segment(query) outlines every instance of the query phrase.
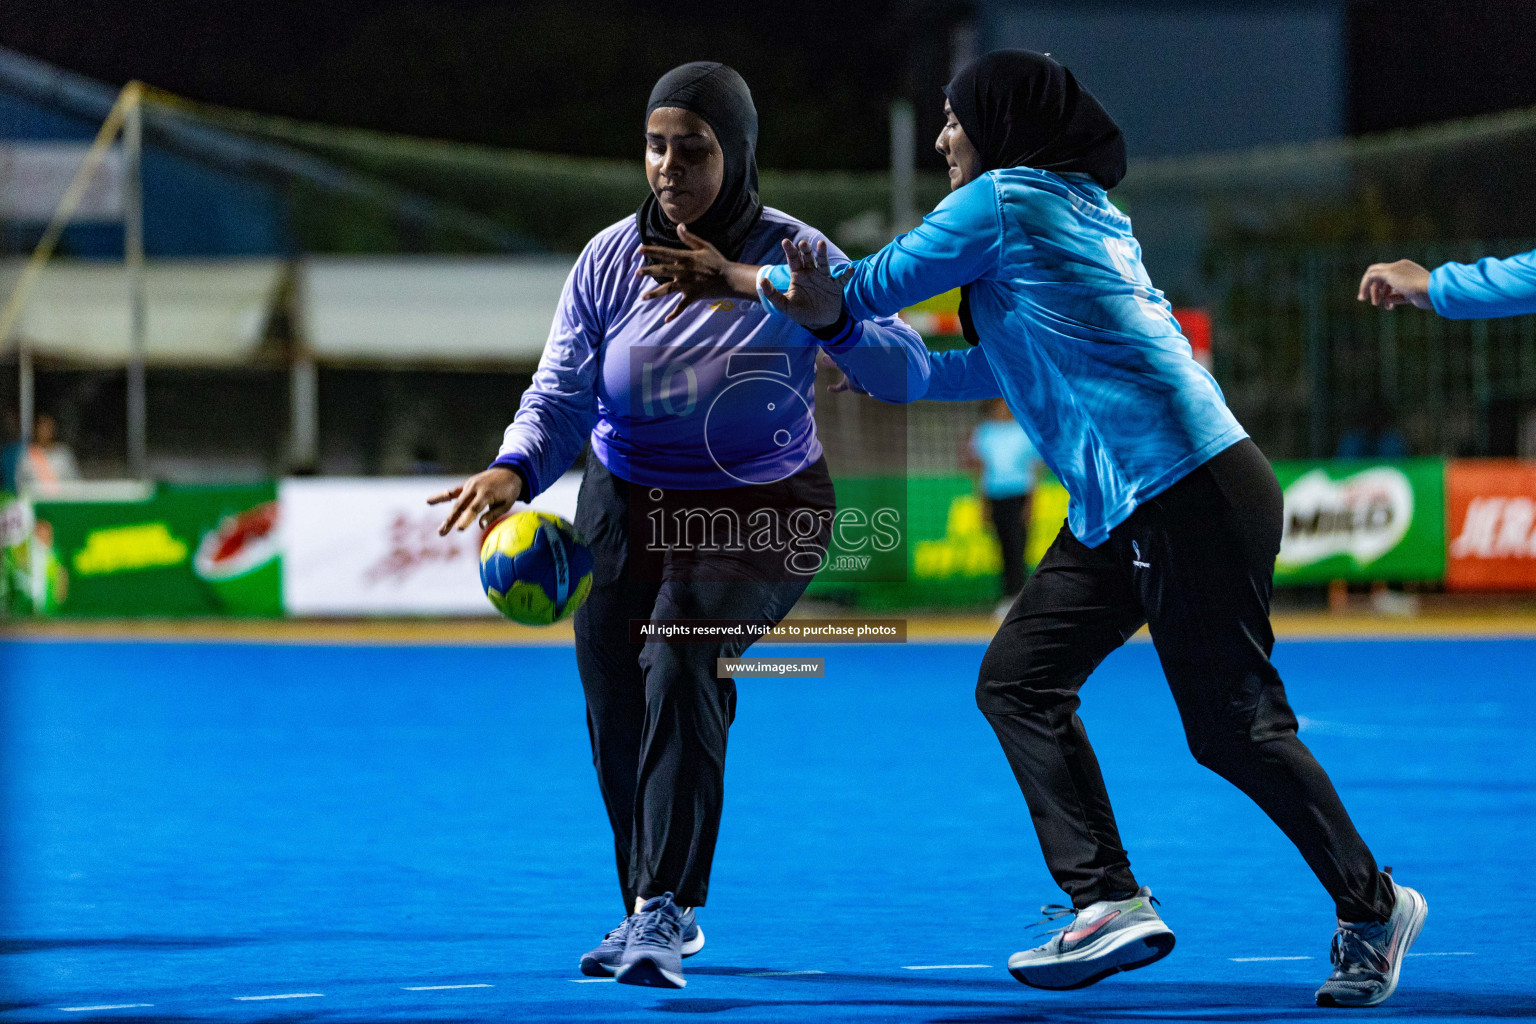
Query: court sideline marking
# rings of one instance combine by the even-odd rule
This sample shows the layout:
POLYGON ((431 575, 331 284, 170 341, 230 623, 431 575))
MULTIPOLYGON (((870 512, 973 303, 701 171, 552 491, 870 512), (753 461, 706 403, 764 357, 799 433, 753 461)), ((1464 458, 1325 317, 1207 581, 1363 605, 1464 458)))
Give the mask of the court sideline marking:
MULTIPOLYGON (((470 983, 449 985, 399 986, 405 991, 434 991, 495 988, 492 983, 470 983)), ((153 1007, 148 1003, 124 1003, 85 1006, 59 1007, 62 1012, 80 1012, 153 1007)), ((793 977, 823 975, 823 970, 804 970, 767 971, 744 973, 740 977, 757 978, 793 977)), ((907 965, 900 969, 911 971, 981 969, 991 969, 991 964, 941 964, 937 965, 907 965)), ((324 993, 290 993, 280 994, 230 997, 239 1001, 259 1001, 283 999, 323 997, 324 993)), ((1314 959, 1312 955, 1287 956, 1230 957, 1229 961, 1240 963, 1286 961, 1302 961, 1314 959)), ((1407 957, 1472 956, 1477 954, 1469 951, 1407 953, 1407 957)), ((615 983, 616 978, 580 978, 568 980, 576 984, 615 983)))

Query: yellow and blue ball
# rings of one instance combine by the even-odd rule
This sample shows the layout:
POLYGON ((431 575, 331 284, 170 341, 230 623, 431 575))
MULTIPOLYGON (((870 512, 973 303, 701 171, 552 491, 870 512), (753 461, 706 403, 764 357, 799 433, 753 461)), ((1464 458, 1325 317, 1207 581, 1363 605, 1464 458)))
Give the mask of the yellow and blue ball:
POLYGON ((492 605, 505 617, 527 625, 547 625, 567 617, 583 604, 591 590, 593 564, 590 550, 571 523, 556 515, 531 510, 514 513, 496 523, 483 540, 480 552, 480 573, 482 585, 492 605))

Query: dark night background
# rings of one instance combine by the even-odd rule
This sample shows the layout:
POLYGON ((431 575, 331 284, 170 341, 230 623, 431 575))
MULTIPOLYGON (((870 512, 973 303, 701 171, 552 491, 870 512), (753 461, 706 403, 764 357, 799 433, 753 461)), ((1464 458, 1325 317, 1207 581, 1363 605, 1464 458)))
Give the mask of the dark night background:
MULTIPOLYGON (((949 68, 949 27, 966 16, 966 4, 848 0, 839 4, 786 0, 770 5, 646 0, 624 3, 577 0, 554 4, 445 0, 193 3, 167 0, 131 5, 115 0, 9 0, 0 6, 0 44, 116 85, 134 76, 197 100, 318 121, 535 150, 617 157, 634 155, 642 100, 658 74, 686 59, 721 59, 737 67, 754 86, 765 127, 760 162, 781 169, 881 168, 889 161, 884 114, 892 96, 917 99, 920 139, 931 138, 940 117, 933 102, 949 68)), ((1347 4, 1345 128, 1352 133, 1374 132, 1536 103, 1536 3, 1520 0, 1471 3, 1370 0, 1347 4)), ((920 146, 927 167, 937 159, 920 146)))

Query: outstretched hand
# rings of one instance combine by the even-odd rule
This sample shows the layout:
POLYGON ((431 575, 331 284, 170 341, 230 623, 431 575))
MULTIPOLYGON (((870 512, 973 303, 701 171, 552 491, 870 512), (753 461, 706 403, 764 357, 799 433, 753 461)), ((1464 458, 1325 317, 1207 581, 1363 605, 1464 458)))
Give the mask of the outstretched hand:
POLYGON ((521 497, 522 477, 515 471, 501 467, 493 467, 468 478, 464 483, 426 499, 429 505, 454 502, 447 517, 438 530, 439 536, 446 536, 452 529, 465 530, 478 519, 482 528, 487 527, 498 518, 511 509, 512 504, 521 497))
POLYGON ((1390 263, 1372 264, 1363 275, 1357 295, 1359 301, 1371 303, 1389 310, 1401 305, 1412 305, 1421 309, 1433 309, 1429 296, 1430 271, 1410 260, 1405 259, 1390 263))
POLYGON ((791 278, 790 289, 781 293, 767 280, 762 281, 762 293, 765 299, 782 313, 802 326, 812 330, 829 326, 837 322, 843 311, 843 291, 841 283, 831 276, 825 241, 818 241, 814 247, 807 241, 802 240, 797 244, 785 239, 782 244, 791 278))
POLYGON ((669 322, 677 318, 685 308, 700 299, 752 294, 750 288, 744 292, 737 286, 754 278, 756 268, 731 262, 712 244, 689 231, 684 224, 677 227, 678 236, 687 248, 679 249, 655 245, 642 245, 638 251, 646 261, 636 272, 637 277, 649 276, 659 283, 639 296, 645 301, 676 294, 680 299, 664 319, 669 322))

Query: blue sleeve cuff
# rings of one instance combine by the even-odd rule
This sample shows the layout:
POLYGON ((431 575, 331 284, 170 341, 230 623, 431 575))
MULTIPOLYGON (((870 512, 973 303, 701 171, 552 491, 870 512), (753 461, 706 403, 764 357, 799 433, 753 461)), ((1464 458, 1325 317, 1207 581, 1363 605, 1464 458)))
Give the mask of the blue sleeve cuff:
POLYGON ((507 468, 517 473, 523 479, 523 489, 519 499, 524 502, 531 501, 541 490, 537 477, 528 458, 520 453, 508 453, 499 456, 488 468, 507 468))
POLYGON ((1451 273, 1450 269, 1454 264, 1447 263, 1440 266, 1431 271, 1428 291, 1428 295, 1432 307, 1436 313, 1443 317, 1450 317, 1445 292, 1447 285, 1447 280, 1451 273))

